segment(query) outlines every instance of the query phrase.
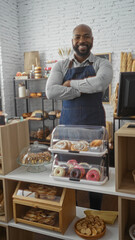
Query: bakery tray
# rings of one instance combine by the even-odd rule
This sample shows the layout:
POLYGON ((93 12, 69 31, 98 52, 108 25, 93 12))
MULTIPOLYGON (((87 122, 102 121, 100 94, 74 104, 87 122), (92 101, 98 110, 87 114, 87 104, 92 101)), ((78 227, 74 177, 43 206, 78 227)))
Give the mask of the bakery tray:
POLYGON ((68 178, 70 177, 58 177, 51 174, 49 176, 55 180, 57 181, 58 179, 58 181, 71 182, 80 183, 84 184, 88 185, 86 184, 91 185, 98 185, 96 186, 104 185, 108 180, 108 176, 105 177, 103 181, 93 181, 81 179, 73 179, 75 180, 68 178))
POLYGON ((108 151, 106 148, 105 150, 100 152, 90 151, 74 151, 66 150, 54 149, 50 147, 51 148, 48 148, 49 151, 53 153, 68 154, 78 154, 86 156, 101 157, 105 154, 109 152, 108 151))

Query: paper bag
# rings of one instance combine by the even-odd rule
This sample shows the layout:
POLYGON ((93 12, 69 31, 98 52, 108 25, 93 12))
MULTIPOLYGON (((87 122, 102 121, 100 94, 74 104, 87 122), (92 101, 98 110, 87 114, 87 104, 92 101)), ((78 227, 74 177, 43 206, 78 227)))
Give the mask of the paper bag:
POLYGON ((30 72, 31 69, 32 71, 32 65, 36 66, 40 66, 40 59, 39 52, 37 51, 33 51, 29 52, 25 52, 24 55, 24 70, 28 75, 30 72))

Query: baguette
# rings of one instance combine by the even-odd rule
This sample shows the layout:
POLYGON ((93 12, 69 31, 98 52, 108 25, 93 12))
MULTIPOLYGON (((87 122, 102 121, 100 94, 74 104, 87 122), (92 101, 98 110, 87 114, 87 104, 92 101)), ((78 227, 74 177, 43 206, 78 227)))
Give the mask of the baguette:
POLYGON ((132 57, 131 51, 129 54, 128 52, 127 63, 127 72, 131 72, 132 68, 132 60, 133 62, 132 57))

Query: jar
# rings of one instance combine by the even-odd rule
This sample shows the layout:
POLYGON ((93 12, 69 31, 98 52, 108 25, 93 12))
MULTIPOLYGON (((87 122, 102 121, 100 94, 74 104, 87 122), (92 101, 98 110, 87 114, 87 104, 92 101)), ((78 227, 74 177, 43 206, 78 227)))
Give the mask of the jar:
POLYGON ((35 75, 33 70, 30 70, 30 79, 32 79, 36 76, 35 75))
POLYGON ((18 95, 20 98, 25 97, 26 97, 26 88, 24 84, 22 83, 20 83, 18 89, 18 95))

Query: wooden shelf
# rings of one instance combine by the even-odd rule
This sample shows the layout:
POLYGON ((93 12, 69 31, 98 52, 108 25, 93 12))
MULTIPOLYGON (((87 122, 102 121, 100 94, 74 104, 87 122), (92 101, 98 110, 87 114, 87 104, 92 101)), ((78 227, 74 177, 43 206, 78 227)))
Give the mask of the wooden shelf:
POLYGON ((128 125, 131 123, 127 123, 115 133, 115 157, 116 177, 116 187, 117 191, 124 192, 130 194, 135 194, 135 184, 133 180, 132 172, 135 168, 135 163, 134 159, 135 153, 135 128, 128 128, 128 125))
MULTIPOLYGON (((74 231, 74 225, 76 221, 80 218, 81 218, 85 217, 84 210, 87 210, 84 208, 77 207, 76 210, 76 216, 69 226, 67 230, 64 235, 61 235, 63 234, 52 231, 46 230, 40 228, 29 226, 28 225, 19 223, 15 224, 14 220, 12 220, 9 222, 9 226, 16 228, 23 229, 27 231, 31 231, 32 232, 41 234, 49 236, 56 238, 67 240, 79 240, 83 239, 79 237, 74 231)), ((117 221, 112 225, 107 225, 107 229, 105 234, 103 238, 102 236, 102 240, 118 240, 118 223, 117 221)))

